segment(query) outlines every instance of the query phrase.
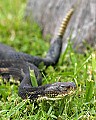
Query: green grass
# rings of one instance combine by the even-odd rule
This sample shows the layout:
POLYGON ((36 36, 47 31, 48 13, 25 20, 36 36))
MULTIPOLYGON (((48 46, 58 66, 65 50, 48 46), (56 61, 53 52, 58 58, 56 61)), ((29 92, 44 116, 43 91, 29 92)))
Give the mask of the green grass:
MULTIPOLYGON (((73 52, 70 42, 64 54, 61 55, 60 60, 56 67, 55 68, 51 67, 51 66, 47 68, 46 72, 46 76, 42 75, 44 76, 43 80, 43 84, 52 83, 56 82, 57 81, 73 81, 76 83, 77 87, 75 94, 68 96, 61 100, 55 101, 44 101, 36 103, 30 103, 30 101, 26 100, 22 100, 18 95, 18 88, 19 87, 14 84, 10 85, 10 83, 4 84, 2 83, 2 79, 0 79, 1 83, 0 88, 0 120, 54 120, 96 120, 96 51, 86 52, 86 55, 81 54, 77 54, 73 52)), ((0 2, 0 42, 7 44, 13 47, 18 51, 22 51, 28 53, 28 54, 44 56, 49 48, 49 44, 48 40, 49 39, 45 40, 42 38, 41 31, 37 24, 34 21, 33 24, 32 24, 28 22, 24 21, 23 16, 24 18, 24 12, 26 5, 26 1, 24 0, 18 1, 20 0, 3 0, 1 1, 0 2)))

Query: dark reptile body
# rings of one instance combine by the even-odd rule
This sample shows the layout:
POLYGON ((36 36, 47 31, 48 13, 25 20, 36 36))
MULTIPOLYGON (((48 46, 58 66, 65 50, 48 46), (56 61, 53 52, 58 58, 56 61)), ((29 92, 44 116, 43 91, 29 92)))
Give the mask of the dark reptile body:
MULTIPOLYGON (((37 88, 33 87, 32 86, 31 79, 30 81, 30 77, 29 66, 32 71, 33 69, 37 80, 38 86, 40 86, 42 83, 42 79, 39 69, 37 68, 41 62, 43 62, 45 66, 54 65, 57 63, 61 52, 62 43, 62 39, 61 38, 57 38, 51 46, 48 52, 48 53, 45 58, 41 58, 36 56, 32 56, 25 53, 19 52, 17 52, 12 48, 1 43, 0 44, 0 73, 2 76, 7 74, 8 76, 8 74, 16 77, 20 77, 19 78, 21 82, 20 86, 19 87, 19 94, 22 98, 26 98, 26 94, 31 97, 32 100, 32 96, 29 95, 31 94, 27 92, 31 92, 35 90, 35 88, 37 92, 38 91, 37 88)), ((38 87, 38 89, 40 89, 42 88, 42 91, 44 87, 45 88, 45 86, 43 87, 38 87)), ((46 87, 48 86, 50 85, 46 85, 46 87)))
POLYGON ((60 33, 51 45, 51 46, 45 58, 43 58, 35 56, 30 55, 25 53, 19 52, 17 52, 12 48, 1 43, 0 44, 0 75, 2 75, 4 77, 8 77, 11 75, 14 77, 18 77, 21 83, 20 84, 18 92, 19 96, 21 96, 24 100, 24 98, 28 98, 32 100, 38 99, 40 97, 46 97, 46 96, 50 98, 61 94, 61 96, 68 93, 68 91, 70 92, 72 87, 73 90, 76 86, 75 87, 75 83, 71 82, 57 82, 52 84, 42 85, 42 76, 38 68, 39 65, 43 62, 46 67, 51 66, 49 65, 55 66, 58 61, 61 53, 62 43, 62 38, 67 25, 73 11, 72 9, 71 9, 68 14, 66 18, 62 24, 60 28, 60 33), (36 77, 38 85, 38 87, 33 87, 32 83, 31 82, 29 67, 30 69, 30 70, 34 70, 34 73, 36 77))
MULTIPOLYGON (((57 63, 60 56, 62 45, 62 38, 57 38, 51 46, 45 58, 41 58, 36 56, 32 56, 25 53, 17 52, 12 48, 0 43, 0 74, 3 76, 7 75, 12 75, 14 77, 18 77, 21 83, 20 84, 18 92, 19 96, 20 96, 24 99, 28 97, 29 99, 33 100, 38 98, 38 96, 45 96, 49 91, 48 89, 50 86, 54 88, 56 95, 57 93, 58 95, 60 90, 58 91, 60 85, 62 85, 66 87, 75 87, 75 84, 72 82, 64 83, 58 82, 53 84, 49 84, 42 86, 41 87, 42 81, 42 77, 38 68, 37 68, 42 61, 47 68, 49 65, 53 65, 53 66, 57 63), (30 69, 30 70, 34 70, 35 75, 37 80, 38 86, 39 87, 33 87, 31 82, 30 75, 29 67, 30 69)), ((51 92, 53 92, 52 88, 51 87, 51 92)))

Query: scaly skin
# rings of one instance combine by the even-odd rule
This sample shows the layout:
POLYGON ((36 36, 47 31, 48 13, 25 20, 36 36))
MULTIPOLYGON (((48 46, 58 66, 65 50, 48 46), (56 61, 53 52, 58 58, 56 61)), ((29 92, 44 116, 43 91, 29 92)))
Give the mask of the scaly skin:
POLYGON ((32 56, 28 54, 20 52, 17 52, 12 48, 8 46, 4 45, 0 43, 0 75, 4 76, 8 75, 7 76, 11 75, 14 77, 18 77, 21 83, 20 82, 19 91, 19 97, 20 95, 23 99, 28 98, 32 100, 37 100, 41 99, 52 100, 61 99, 63 95, 64 96, 72 92, 76 87, 75 83, 71 82, 59 82, 51 84, 49 84, 42 86, 42 78, 39 69, 37 68, 42 61, 46 67, 51 65, 54 66, 58 61, 61 53, 62 45, 62 38, 63 36, 70 19, 73 13, 74 9, 72 7, 70 10, 63 21, 59 30, 59 32, 56 39, 55 39, 48 52, 45 58, 38 57, 36 56, 32 56), (29 68, 34 71, 37 80, 38 86, 39 87, 33 87, 31 81, 30 77, 30 73, 29 68))

